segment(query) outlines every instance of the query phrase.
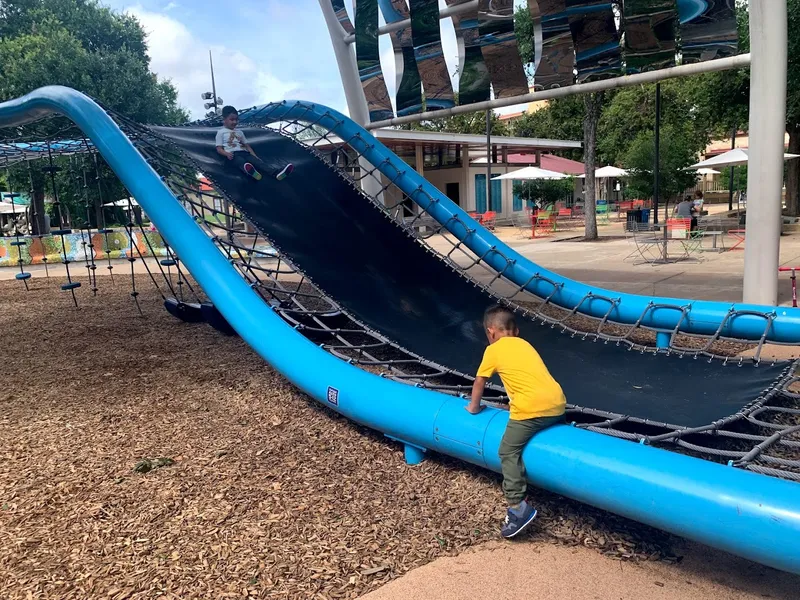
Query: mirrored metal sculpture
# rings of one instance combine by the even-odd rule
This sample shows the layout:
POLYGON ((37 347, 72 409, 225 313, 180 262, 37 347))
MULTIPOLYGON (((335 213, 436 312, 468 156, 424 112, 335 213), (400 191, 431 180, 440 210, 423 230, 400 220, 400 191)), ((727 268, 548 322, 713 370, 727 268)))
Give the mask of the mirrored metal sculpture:
POLYGON ((394 114, 391 102, 381 69, 378 36, 378 11, 377 0, 353 0, 355 8, 355 21, 356 57, 359 71, 359 75, 367 103, 371 121, 393 118, 394 114))
POLYGON ((412 37, 414 45, 415 57, 423 88, 426 111, 454 107, 454 95, 449 72, 444 56, 441 42, 439 9, 438 0, 410 0, 410 5, 412 25, 412 37))

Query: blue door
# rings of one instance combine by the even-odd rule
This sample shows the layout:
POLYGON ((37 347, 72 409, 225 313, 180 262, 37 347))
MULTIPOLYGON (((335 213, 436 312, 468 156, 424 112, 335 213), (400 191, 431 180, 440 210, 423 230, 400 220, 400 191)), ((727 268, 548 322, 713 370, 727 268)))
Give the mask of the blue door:
MULTIPOLYGON (((492 180, 491 183, 492 208, 490 208, 498 213, 502 213, 502 180, 492 180)), ((493 174, 492 176, 493 178, 499 176, 499 174, 493 174)))
POLYGON ((478 213, 486 213, 487 205, 486 174, 475 174, 475 189, 476 211, 478 213))
MULTIPOLYGON (((487 211, 487 205, 486 174, 475 174, 475 181, 476 212, 483 213, 487 211)), ((502 212, 502 181, 499 180, 495 181, 491 181, 492 205, 491 210, 498 212, 502 212)), ((498 176, 498 174, 493 174, 492 177, 498 176)))
POLYGON ((523 202, 521 197, 515 192, 513 192, 513 198, 512 207, 513 211, 517 212, 522 210, 523 206, 523 202))

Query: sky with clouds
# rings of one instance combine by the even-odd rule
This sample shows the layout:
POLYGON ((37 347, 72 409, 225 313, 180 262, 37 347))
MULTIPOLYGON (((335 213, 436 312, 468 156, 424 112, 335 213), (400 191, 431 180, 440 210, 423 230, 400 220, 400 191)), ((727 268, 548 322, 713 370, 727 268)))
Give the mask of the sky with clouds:
MULTIPOLYGON (((241 108, 286 99, 311 100, 346 112, 346 103, 328 32, 317 0, 238 0, 230 3, 218 0, 105 0, 104 4, 116 10, 127 12, 137 17, 147 31, 151 67, 160 77, 171 79, 179 91, 179 102, 197 119, 205 113, 201 93, 210 90, 209 49, 213 55, 217 94, 226 102, 241 108)), ((442 33, 445 58, 454 74, 457 61, 457 47, 452 22, 447 19, 442 21, 442 33)), ((394 87, 394 60, 389 36, 381 36, 382 62, 390 94, 394 87)), ((351 1, 345 0, 352 17, 351 1)))

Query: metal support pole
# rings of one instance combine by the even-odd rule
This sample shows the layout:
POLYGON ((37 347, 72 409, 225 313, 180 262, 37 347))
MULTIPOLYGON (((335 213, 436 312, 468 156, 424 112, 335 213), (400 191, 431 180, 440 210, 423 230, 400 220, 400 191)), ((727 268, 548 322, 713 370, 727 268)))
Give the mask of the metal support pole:
MULTIPOLYGON (((732 211, 733 198, 734 192, 734 177, 735 167, 731 165, 729 172, 729 193, 728 210, 732 211)), ((731 150, 734 150, 736 146, 736 137, 737 127, 734 126, 731 137, 731 150)))
MULTIPOLYGON (((361 83, 354 47, 345 41, 348 35, 339 22, 334 11, 330 0, 318 0, 328 29, 337 63, 342 81, 349 113, 351 119, 362 126, 367 127, 370 121, 368 107, 361 83)), ((372 176, 366 176, 361 181, 362 189, 368 194, 383 202, 382 186, 380 181, 372 176)), ((373 166, 363 159, 359 159, 359 166, 364 173, 371 171, 373 166)))
POLYGON ((743 301, 749 303, 774 306, 777 302, 778 272, 781 225, 787 74, 787 2, 771 0, 749 0, 749 24, 752 59, 749 116, 749 150, 747 194, 746 237, 744 264, 743 301))
POLYGON ((319 0, 320 5, 329 33, 343 85, 350 118, 364 127, 369 124, 369 117, 367 104, 361 85, 354 47, 345 41, 348 36, 337 18, 330 0, 319 0))
POLYGON ((487 140, 486 144, 487 168, 486 182, 487 188, 487 210, 493 210, 491 188, 491 179, 492 167, 491 163, 492 159, 491 132, 491 110, 486 110, 486 134, 487 140))
MULTIPOLYGON (((660 132, 661 110, 661 94, 660 83, 656 83, 655 113, 655 122, 654 143, 655 147, 654 156, 654 168, 653 172, 654 178, 653 206, 654 212, 654 224, 658 224, 659 197, 660 185, 659 186, 660 172, 660 132)), ((664 220, 666 221, 667 217, 665 210, 664 220)))

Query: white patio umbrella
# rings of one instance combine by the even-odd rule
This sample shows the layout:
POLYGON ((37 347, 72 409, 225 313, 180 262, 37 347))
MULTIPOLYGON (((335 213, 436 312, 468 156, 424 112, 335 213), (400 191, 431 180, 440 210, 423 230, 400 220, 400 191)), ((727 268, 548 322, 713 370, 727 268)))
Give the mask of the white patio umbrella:
POLYGON ((696 170, 699 175, 711 175, 720 174, 721 172, 711 168, 700 168, 696 170))
POLYGON ((14 204, 0 201, 0 214, 24 214, 27 207, 23 205, 19 204, 14 204))
MULTIPOLYGON (((129 202, 127 198, 116 201, 110 201, 105 203, 104 206, 111 207, 111 206, 115 207, 128 208, 129 202)), ((130 203, 131 206, 138 206, 138 202, 135 199, 131 198, 130 203)))
POLYGON ((549 180, 555 180, 566 179, 568 175, 561 173, 540 168, 534 166, 530 166, 509 173, 492 178, 492 180, 534 180, 538 179, 549 180))
MULTIPOLYGON (((697 163, 689 167, 693 169, 720 167, 727 167, 745 165, 748 163, 748 150, 737 148, 697 163)), ((800 155, 784 153, 784 160, 800 158, 800 155)))
MULTIPOLYGON (((609 165, 595 170, 595 179, 618 178, 625 177, 629 174, 628 171, 609 165)), ((582 179, 586 177, 585 174, 578 177, 582 179)))

